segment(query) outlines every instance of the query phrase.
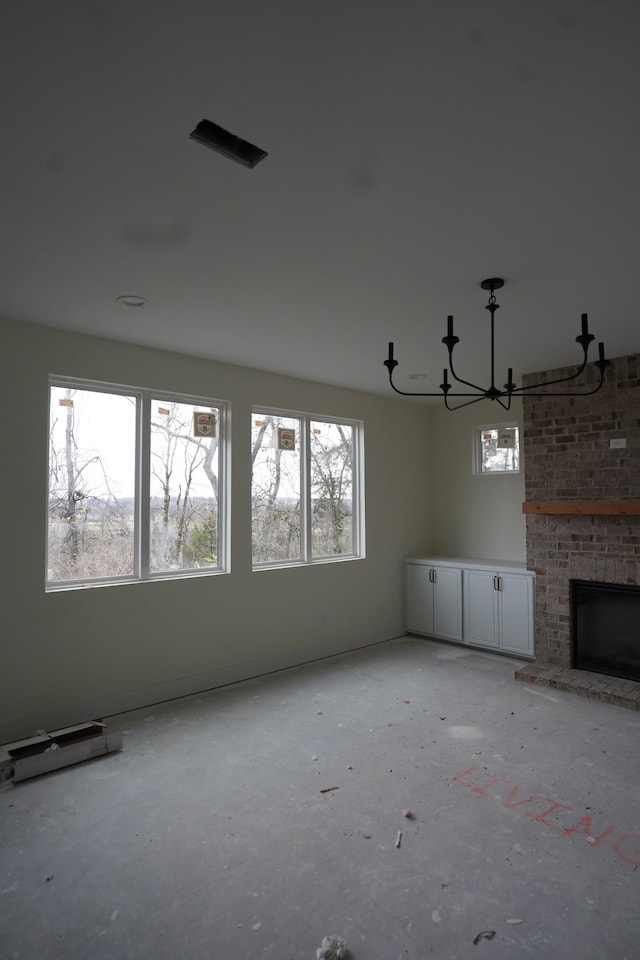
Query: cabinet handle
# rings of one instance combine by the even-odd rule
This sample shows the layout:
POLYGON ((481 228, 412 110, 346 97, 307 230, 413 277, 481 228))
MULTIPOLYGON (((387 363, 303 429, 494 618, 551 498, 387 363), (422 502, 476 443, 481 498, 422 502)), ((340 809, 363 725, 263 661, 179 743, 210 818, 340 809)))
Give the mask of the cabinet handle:
POLYGON ((494 575, 493 580, 493 586, 494 590, 498 591, 498 587, 497 583, 498 579, 497 575, 494 575))
POLYGON ((498 590, 501 591, 502 591, 502 586, 503 578, 500 576, 498 576, 498 590))
POLYGON ((437 572, 435 569, 431 572, 433 573, 433 577, 432 582, 435 584, 437 581, 437 572))

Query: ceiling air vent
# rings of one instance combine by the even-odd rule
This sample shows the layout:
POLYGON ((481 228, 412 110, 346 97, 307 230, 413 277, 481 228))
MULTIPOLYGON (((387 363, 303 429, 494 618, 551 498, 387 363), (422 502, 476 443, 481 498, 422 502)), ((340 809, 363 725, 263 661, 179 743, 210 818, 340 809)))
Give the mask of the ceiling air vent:
POLYGON ((211 121, 203 119, 190 134, 190 138, 248 167, 253 168, 259 162, 267 156, 267 152, 230 133, 211 121))

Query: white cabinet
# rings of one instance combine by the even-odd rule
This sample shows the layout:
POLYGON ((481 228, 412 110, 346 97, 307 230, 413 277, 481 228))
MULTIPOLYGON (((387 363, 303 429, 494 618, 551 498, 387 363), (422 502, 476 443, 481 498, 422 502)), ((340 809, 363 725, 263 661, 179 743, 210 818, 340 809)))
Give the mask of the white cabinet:
POLYGON ((525 573, 519 574, 504 570, 465 569, 463 573, 464 619, 464 641, 474 645, 497 649, 522 656, 533 656, 533 583, 531 575, 525 573))
POLYGON ((461 570, 451 567, 413 563, 406 563, 405 568, 405 601, 406 627, 407 631, 453 640, 462 641, 461 593, 461 570))
POLYGON ((407 632, 442 638, 525 658, 534 658, 534 574, 519 563, 513 562, 438 557, 434 558, 414 558, 405 562, 405 624, 407 632))

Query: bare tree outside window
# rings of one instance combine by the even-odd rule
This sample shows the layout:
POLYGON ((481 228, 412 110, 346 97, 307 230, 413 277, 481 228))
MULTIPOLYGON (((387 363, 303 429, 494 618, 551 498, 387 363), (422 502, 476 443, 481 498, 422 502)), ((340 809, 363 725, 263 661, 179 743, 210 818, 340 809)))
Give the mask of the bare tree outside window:
POLYGON ((145 392, 127 393, 58 382, 50 386, 47 580, 50 586, 220 568, 220 446, 221 408, 183 399, 154 398, 145 392), (140 490, 149 490, 148 512, 141 509, 140 490), (149 456, 141 456, 144 435, 148 440, 149 456), (141 529, 141 516, 148 517, 148 527, 141 529))
POLYGON ((312 527, 311 549, 313 557, 322 557, 353 553, 353 475, 353 428, 345 424, 312 421, 310 425, 310 436, 312 527))
POLYGON ((355 555, 356 541, 353 513, 355 425, 347 422, 327 421, 302 415, 268 413, 257 410, 252 415, 252 525, 253 560, 255 565, 282 562, 303 562, 355 555))
MULTIPOLYGON (((194 435, 194 413, 204 409, 200 406, 188 403, 153 399, 151 405, 150 564, 151 573, 213 565, 217 562, 218 470, 217 455, 218 437, 194 435)), ((214 423, 218 421, 218 409, 211 407, 205 411, 214 414, 214 423)))
POLYGON ((50 434, 48 520, 48 579, 52 581, 81 580, 102 577, 131 575, 134 571, 135 436, 136 432, 135 398, 67 387, 52 386, 50 398, 50 434))
POLYGON ((301 514, 301 478, 300 439, 301 421, 291 417, 255 413, 252 417, 251 445, 252 457, 252 538, 254 563, 299 560, 301 556, 300 522, 301 514), (278 446, 278 431, 283 429, 293 430, 293 443, 288 450, 278 446))

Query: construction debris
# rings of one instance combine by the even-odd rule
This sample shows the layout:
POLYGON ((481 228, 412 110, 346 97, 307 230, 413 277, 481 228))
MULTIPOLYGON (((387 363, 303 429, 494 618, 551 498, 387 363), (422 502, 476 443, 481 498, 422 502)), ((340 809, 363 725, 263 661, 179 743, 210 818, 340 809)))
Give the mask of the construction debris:
POLYGON ((331 792, 336 790, 340 788, 337 786, 332 786, 334 787, 324 788, 319 791, 324 794, 325 793, 331 792))
POLYGON ((316 952, 316 960, 347 960, 349 953, 346 941, 340 936, 333 935, 324 937, 321 945, 316 952))
POLYGON ((480 942, 481 939, 491 939, 495 936, 496 930, 489 930, 487 931, 482 931, 476 935, 476 936, 473 940, 473 944, 476 945, 480 942))
POLYGON ((122 749, 122 735, 121 731, 107 732, 104 722, 97 720, 47 732, 39 731, 35 736, 3 745, 0 749, 0 782, 17 782, 122 749))
POLYGON ((402 836, 402 832, 398 831, 396 840, 395 844, 396 848, 400 848, 401 844, 402 836))

